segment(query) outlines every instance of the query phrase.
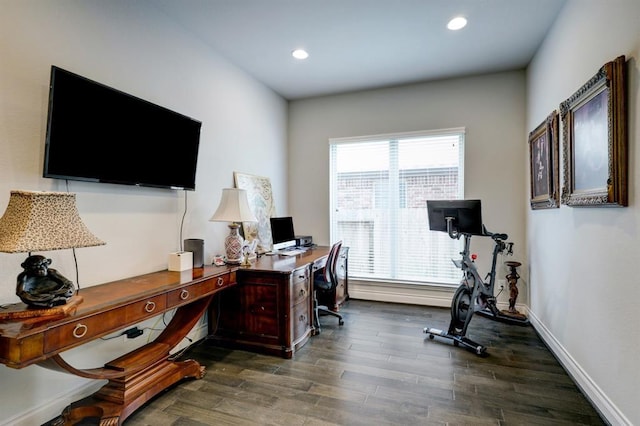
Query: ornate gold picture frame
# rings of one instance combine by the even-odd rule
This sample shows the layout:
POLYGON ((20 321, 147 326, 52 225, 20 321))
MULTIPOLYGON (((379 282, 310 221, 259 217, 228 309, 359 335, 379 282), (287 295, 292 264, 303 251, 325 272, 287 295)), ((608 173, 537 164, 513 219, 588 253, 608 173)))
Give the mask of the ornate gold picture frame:
POLYGON ((555 110, 539 125, 529 135, 530 167, 530 178, 531 194, 530 203, 533 210, 537 209, 558 208, 560 204, 559 187, 559 152, 558 133, 559 129, 558 114, 555 110))
POLYGON ((571 206, 628 206, 627 182, 628 176, 627 155, 626 65, 624 56, 620 56, 613 61, 607 63, 584 85, 560 106, 563 128, 563 178, 562 203, 571 206))

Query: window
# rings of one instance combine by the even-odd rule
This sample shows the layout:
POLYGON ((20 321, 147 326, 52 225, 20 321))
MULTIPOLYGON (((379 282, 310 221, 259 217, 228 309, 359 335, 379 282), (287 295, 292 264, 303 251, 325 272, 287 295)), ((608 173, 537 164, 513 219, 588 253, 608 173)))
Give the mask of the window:
POLYGON ((457 285, 461 275, 450 260, 459 256, 460 241, 451 239, 446 233, 429 230, 426 205, 428 199, 463 199, 464 129, 450 129, 439 131, 406 133, 393 135, 330 139, 330 153, 331 241, 342 239, 349 248, 349 269, 351 277, 367 280, 381 280, 393 282, 430 283, 457 285))

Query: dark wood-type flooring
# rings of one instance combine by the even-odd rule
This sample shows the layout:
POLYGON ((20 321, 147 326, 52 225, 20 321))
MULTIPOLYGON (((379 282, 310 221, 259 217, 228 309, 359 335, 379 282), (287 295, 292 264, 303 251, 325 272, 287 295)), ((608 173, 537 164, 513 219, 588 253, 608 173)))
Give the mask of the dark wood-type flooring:
POLYGON ((242 351, 218 348, 206 340, 192 347, 182 358, 195 358, 208 368, 204 379, 184 381, 161 394, 141 408, 125 421, 125 426, 160 425, 190 426, 203 425, 541 425, 597 425, 606 424, 539 338, 532 327, 509 325, 475 315, 467 336, 488 347, 488 356, 480 357, 445 340, 429 340, 423 332, 425 326, 447 329, 450 317, 449 309, 353 300, 340 311, 345 317, 345 325, 339 328, 336 317, 321 317, 323 329, 289 360, 242 351))

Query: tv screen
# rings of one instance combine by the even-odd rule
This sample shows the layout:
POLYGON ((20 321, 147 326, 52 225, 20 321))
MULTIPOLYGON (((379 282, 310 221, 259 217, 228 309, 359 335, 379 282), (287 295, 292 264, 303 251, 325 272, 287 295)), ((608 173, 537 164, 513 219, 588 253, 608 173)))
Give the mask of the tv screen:
POLYGON ((53 65, 51 71, 48 119, 45 146, 43 177, 165 188, 195 190, 195 181, 201 122, 147 101, 106 86, 53 65))
POLYGON ((460 233, 475 235, 483 235, 483 225, 481 213, 481 200, 427 200, 428 219, 430 230, 435 231, 448 232, 446 217, 452 217, 452 231, 460 233))

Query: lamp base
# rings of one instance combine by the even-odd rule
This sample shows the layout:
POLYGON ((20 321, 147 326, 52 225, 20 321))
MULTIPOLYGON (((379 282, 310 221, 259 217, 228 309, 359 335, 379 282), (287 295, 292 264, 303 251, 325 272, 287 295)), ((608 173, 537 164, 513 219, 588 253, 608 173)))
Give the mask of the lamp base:
POLYGON ((53 262, 41 255, 31 255, 21 265, 24 270, 18 275, 17 280, 16 295, 26 304, 31 307, 38 308, 50 308, 66 304, 75 293, 75 286, 71 281, 63 276, 56 270, 48 266, 53 262))
POLYGON ((240 236, 239 231, 240 224, 234 222, 228 225, 230 229, 230 233, 225 239, 225 244, 226 258, 225 262, 229 264, 240 264, 242 261, 242 250, 244 239, 240 236))

